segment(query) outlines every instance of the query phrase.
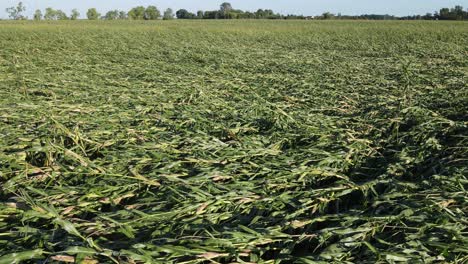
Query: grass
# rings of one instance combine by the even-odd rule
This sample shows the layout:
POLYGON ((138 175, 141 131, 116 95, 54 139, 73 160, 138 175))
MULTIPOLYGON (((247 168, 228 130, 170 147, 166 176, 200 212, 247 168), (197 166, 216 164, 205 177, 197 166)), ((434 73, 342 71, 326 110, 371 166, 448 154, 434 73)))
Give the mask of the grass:
POLYGON ((0 263, 56 263, 60 262, 105 263, 461 263, 468 261, 467 213, 468 27, 464 22, 248 21, 78 22, 0 22, 0 263))

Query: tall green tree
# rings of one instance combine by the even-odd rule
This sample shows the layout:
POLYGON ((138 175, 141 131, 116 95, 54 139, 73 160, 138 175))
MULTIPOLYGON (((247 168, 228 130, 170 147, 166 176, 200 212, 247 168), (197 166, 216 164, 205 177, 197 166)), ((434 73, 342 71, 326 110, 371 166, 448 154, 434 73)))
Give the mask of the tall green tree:
POLYGON ((456 20, 463 20, 464 15, 464 11, 462 6, 458 5, 452 10, 454 16, 456 20))
POLYGON ((228 17, 229 11, 230 13, 233 9, 231 4, 227 2, 225 2, 220 5, 220 11, 223 17, 226 18, 228 17))
POLYGON ((38 21, 42 19, 43 16, 41 10, 37 9, 34 14, 33 19, 34 17, 34 20, 38 21))
POLYGON ((69 18, 65 12, 61 10, 56 10, 52 8, 48 7, 45 11, 44 18, 46 20, 68 20, 69 18))
POLYGON ((139 20, 144 19, 145 11, 146 9, 142 6, 138 6, 133 8, 128 12, 128 17, 133 20, 139 20))
POLYGON ((172 20, 174 17, 174 13, 172 9, 171 8, 167 8, 169 9, 166 9, 163 16, 163 20, 172 20))
POLYGON ((204 11, 200 10, 198 11, 197 12, 197 17, 198 19, 202 19, 204 16, 204 11))
POLYGON ((19 20, 26 19, 26 18, 23 14, 26 10, 26 8, 22 2, 19 2, 17 6, 15 7, 10 7, 6 9, 6 11, 8 14, 10 19, 19 20))
POLYGON ((59 20, 67 20, 69 19, 65 12, 61 10, 56 10, 56 19, 59 20))
POLYGON ((436 13, 435 17, 442 20, 468 20, 468 10, 464 11, 463 7, 458 5, 453 8, 441 8, 438 14, 436 13))
POLYGON ((191 19, 195 18, 195 14, 194 14, 190 12, 185 9, 181 9, 176 12, 176 17, 179 19, 191 19))
POLYGON ((220 18, 220 11, 205 11, 204 14, 203 18, 206 19, 216 19, 220 18))
POLYGON ((450 19, 450 9, 448 8, 442 8, 439 13, 440 19, 450 19))
POLYGON ((148 6, 145 11, 144 14, 144 19, 147 20, 157 20, 161 15, 160 11, 158 10, 156 6, 148 6))
POLYGON ((263 10, 264 9, 258 9, 255 13, 256 18, 261 19, 268 19, 277 18, 277 16, 271 9, 267 9, 263 10))
POLYGON ((124 11, 119 11, 119 19, 123 20, 126 19, 127 19, 127 13, 124 11))
POLYGON ((88 8, 87 14, 87 18, 90 20, 97 20, 99 19, 101 15, 96 9, 97 8, 90 8, 89 10, 88 8))
POLYGON ((336 16, 335 15, 329 12, 326 12, 322 14, 323 19, 332 19, 336 16))
POLYGON ((49 7, 48 8, 47 7, 45 11, 44 18, 46 20, 56 20, 56 12, 53 8, 49 7))
POLYGON ((71 18, 71 20, 75 20, 79 18, 80 16, 80 14, 78 10, 77 9, 73 9, 71 12, 70 20, 71 18))
POLYGON ((111 10, 106 13, 105 18, 107 20, 114 20, 119 19, 119 11, 117 10, 111 10))

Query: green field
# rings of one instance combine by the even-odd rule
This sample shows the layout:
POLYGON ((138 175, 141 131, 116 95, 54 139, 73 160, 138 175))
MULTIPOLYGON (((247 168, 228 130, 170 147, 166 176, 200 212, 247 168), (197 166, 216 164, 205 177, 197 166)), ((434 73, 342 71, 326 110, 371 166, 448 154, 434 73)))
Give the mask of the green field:
POLYGON ((101 263, 466 263, 468 252, 468 22, 252 21, 194 21, 120 22, 0 22, 0 263, 56 263, 60 262, 101 263))

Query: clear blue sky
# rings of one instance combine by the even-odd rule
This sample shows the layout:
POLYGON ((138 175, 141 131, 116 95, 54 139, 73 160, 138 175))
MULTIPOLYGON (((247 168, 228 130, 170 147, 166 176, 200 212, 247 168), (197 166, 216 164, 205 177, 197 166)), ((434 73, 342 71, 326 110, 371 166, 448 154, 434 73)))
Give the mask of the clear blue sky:
MULTIPOLYGON (((456 5, 461 5, 468 9, 468 0, 272 0, 231 0, 230 2, 235 9, 250 10, 256 10, 260 8, 272 9, 276 12, 286 14, 290 13, 294 14, 317 15, 327 11, 334 13, 350 14, 351 15, 371 13, 401 15, 424 14, 428 12, 433 12, 443 7, 452 7, 456 5)), ((198 10, 215 10, 224 0, 116 0, 22 0, 27 8, 27 15, 30 17, 35 9, 39 9, 43 10, 47 7, 51 7, 62 10, 69 14, 71 9, 76 8, 80 11, 83 17, 87 9, 91 7, 95 7, 102 13, 112 9, 128 10, 132 7, 140 5, 156 5, 159 9, 163 10, 169 7, 175 10, 184 8, 194 12, 198 10)), ((7 18, 6 8, 17 4, 19 0, 0 0, 0 18, 7 18)))

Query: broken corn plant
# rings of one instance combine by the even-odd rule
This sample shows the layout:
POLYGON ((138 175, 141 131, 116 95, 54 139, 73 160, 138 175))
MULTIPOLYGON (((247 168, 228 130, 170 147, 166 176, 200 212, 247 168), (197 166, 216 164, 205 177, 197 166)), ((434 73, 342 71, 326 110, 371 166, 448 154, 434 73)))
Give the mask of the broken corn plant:
POLYGON ((467 103, 468 27, 462 22, 242 21, 159 21, 150 23, 134 21, 69 22, 0 22, 0 236, 0 263, 62 262, 67 263, 461 263, 468 261, 467 214, 467 103))

